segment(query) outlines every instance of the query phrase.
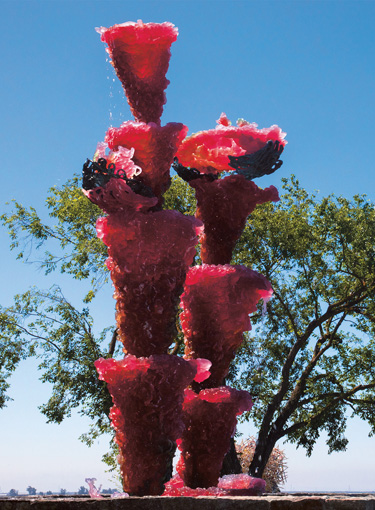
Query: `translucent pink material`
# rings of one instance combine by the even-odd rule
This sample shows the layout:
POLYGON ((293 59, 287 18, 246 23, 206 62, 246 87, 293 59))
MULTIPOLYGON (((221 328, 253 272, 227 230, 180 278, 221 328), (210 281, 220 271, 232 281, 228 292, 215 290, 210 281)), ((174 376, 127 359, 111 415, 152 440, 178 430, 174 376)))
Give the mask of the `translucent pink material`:
POLYGON ((190 390, 186 390, 183 406, 183 420, 186 427, 177 443, 181 453, 177 466, 177 471, 183 480, 185 485, 191 488, 209 488, 217 485, 224 457, 230 446, 230 439, 235 430, 236 424, 236 416, 252 408, 251 395, 247 392, 226 387, 204 390, 197 394, 190 390))
POLYGON ((135 165, 133 160, 134 152, 135 152, 133 148, 129 149, 123 147, 119 147, 115 152, 111 151, 108 151, 108 145, 104 142, 98 142, 97 147, 93 160, 96 161, 100 158, 105 158, 107 162, 107 166, 112 163, 115 165, 116 169, 115 173, 118 173, 120 169, 124 170, 127 178, 132 178, 140 174, 142 170, 139 166, 135 165))
POLYGON ((85 482, 89 485, 89 489, 88 491, 91 498, 101 498, 103 497, 100 493, 102 485, 99 486, 99 488, 96 488, 95 483, 97 479, 95 478, 85 478, 85 482))
POLYGON ((137 179, 151 188, 156 196, 161 196, 168 188, 170 184, 170 168, 179 145, 186 135, 188 128, 184 125, 180 123, 169 123, 164 126, 159 126, 153 123, 146 124, 141 122, 126 121, 118 128, 109 128, 105 139, 110 149, 116 153, 121 147, 134 150, 134 154, 132 158, 135 165, 140 167, 142 170, 137 179))
POLYGON ((101 379, 106 382, 114 404, 110 413, 112 425, 116 431, 116 439, 120 452, 119 460, 123 482, 124 491, 134 495, 157 495, 162 494, 167 473, 171 471, 171 465, 174 453, 175 441, 181 436, 184 426, 181 412, 185 389, 192 381, 197 373, 197 365, 176 356, 158 355, 140 359, 130 355, 119 361, 101 358, 94 363, 101 379))
POLYGON ((147 356, 166 353, 169 346, 174 341, 176 332, 175 323, 179 299, 188 268, 192 263, 195 253, 195 246, 202 229, 200 221, 175 211, 165 210, 146 214, 136 213, 130 218, 128 214, 112 214, 107 217, 97 219, 97 234, 107 246, 109 256, 107 263, 115 289, 115 294, 117 314, 116 318, 119 331, 119 340, 123 342, 125 352, 139 356, 147 356))
POLYGON ((196 190, 197 206, 196 216, 204 223, 204 235, 202 239, 201 258, 204 263, 211 264, 226 264, 231 262, 233 250, 245 227, 247 218, 257 205, 270 201, 279 201, 278 190, 273 186, 263 189, 259 188, 253 181, 246 180, 244 176, 237 174, 233 174, 221 179, 210 182, 203 179, 197 179, 190 181, 190 185, 196 190))
POLYGON ((265 482, 263 479, 251 477, 245 474, 229 475, 219 478, 218 486, 207 488, 208 489, 199 488, 193 489, 185 486, 183 481, 177 473, 170 481, 165 484, 165 490, 162 496, 171 497, 188 497, 211 496, 217 497, 234 496, 257 496, 262 494, 265 489, 265 482))
POLYGON ((219 479, 218 488, 227 491, 232 495, 246 495, 248 496, 253 495, 260 495, 265 491, 266 481, 260 478, 255 478, 245 474, 233 474, 231 475, 226 475, 219 479))
POLYGON ((181 297, 181 306, 183 310, 180 316, 181 323, 185 338, 185 357, 190 358, 203 358, 208 359, 212 362, 211 377, 204 382, 203 387, 216 387, 222 384, 236 351, 241 344, 243 332, 251 329, 249 314, 255 312, 259 299, 268 300, 272 294, 271 284, 264 276, 244 266, 229 266, 203 265, 190 268, 185 281, 184 292, 181 297))
POLYGON ((198 132, 186 138, 180 146, 177 155, 180 163, 185 166, 197 168, 201 173, 216 173, 224 171, 233 171, 233 168, 229 166, 229 155, 237 157, 246 154, 254 153, 265 146, 268 140, 274 141, 278 140, 280 144, 285 146, 286 142, 284 139, 286 135, 278 126, 274 125, 269 128, 258 129, 255 123, 248 123, 242 119, 237 122, 237 126, 232 126, 224 113, 223 113, 218 121, 216 128, 210 130, 198 132))
POLYGON ((129 22, 106 28, 102 27, 96 30, 101 34, 101 40, 107 43, 108 49, 115 71, 123 86, 132 112, 136 120, 159 123, 163 110, 163 106, 166 102, 165 91, 169 83, 165 76, 169 66, 170 54, 170 47, 177 38, 178 32, 177 28, 171 23, 143 23, 140 19, 137 23, 129 22))
POLYGON ((88 190, 82 189, 83 193, 88 197, 90 201, 100 207, 105 213, 118 213, 122 212, 130 216, 135 212, 141 211, 146 212, 158 203, 158 199, 155 197, 146 197, 135 193, 126 183, 123 179, 115 178, 111 178, 105 186, 88 190))

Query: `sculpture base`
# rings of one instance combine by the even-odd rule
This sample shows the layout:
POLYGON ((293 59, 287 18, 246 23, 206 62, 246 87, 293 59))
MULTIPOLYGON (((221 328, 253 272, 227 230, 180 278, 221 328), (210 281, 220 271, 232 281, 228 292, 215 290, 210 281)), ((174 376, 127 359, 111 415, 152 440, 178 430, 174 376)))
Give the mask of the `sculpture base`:
POLYGON ((53 497, 38 497, 0 498, 0 510, 290 510, 375 510, 375 493, 358 493, 354 494, 340 493, 280 493, 274 495, 270 494, 257 497, 225 497, 217 498, 213 497, 185 498, 148 496, 143 498, 133 497, 122 499, 113 499, 106 497, 99 499, 92 499, 88 497, 63 497, 59 496, 53 497))

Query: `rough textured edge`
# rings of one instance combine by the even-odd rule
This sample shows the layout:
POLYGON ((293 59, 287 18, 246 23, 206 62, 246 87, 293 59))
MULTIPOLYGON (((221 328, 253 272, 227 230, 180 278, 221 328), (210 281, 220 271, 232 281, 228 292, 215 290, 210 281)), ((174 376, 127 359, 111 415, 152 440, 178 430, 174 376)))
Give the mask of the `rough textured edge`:
POLYGON ((0 510, 117 510, 285 510, 289 509, 294 510, 375 510, 375 494, 357 494, 353 495, 336 493, 314 494, 302 493, 293 495, 287 494, 267 495, 259 497, 223 497, 219 498, 211 497, 186 498, 166 497, 146 497, 140 498, 134 497, 123 499, 115 499, 105 498, 101 499, 61 497, 41 498, 30 497, 6 499, 0 499, 0 510))

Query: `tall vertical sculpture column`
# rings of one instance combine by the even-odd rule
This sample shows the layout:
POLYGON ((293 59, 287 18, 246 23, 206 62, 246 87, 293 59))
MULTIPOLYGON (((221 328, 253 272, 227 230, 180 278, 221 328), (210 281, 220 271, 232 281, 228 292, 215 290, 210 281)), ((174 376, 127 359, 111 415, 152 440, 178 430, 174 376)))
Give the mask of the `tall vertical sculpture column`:
POLYGON ((119 458, 125 491, 135 495, 162 494, 165 483, 171 475, 171 463, 177 442, 182 452, 178 468, 186 484, 191 487, 216 485, 222 462, 235 427, 237 415, 251 408, 252 402, 249 393, 222 386, 225 375, 246 330, 250 328, 248 314, 255 310, 258 301, 268 299, 272 292, 269 282, 261 275, 246 267, 229 265, 234 247, 249 215, 257 204, 279 198, 274 186, 261 191, 251 180, 254 175, 269 173, 280 166, 279 157, 284 147, 283 134, 277 125, 263 131, 243 121, 233 128, 224 114, 220 118, 217 128, 186 138, 188 128, 180 123, 161 124, 170 55, 170 47, 179 33, 171 23, 145 23, 139 21, 98 29, 124 88, 134 120, 108 129, 104 142, 99 143, 94 158, 84 164, 83 191, 106 215, 97 221, 97 233, 108 248, 107 264, 115 290, 118 339, 122 342, 125 356, 122 360, 100 359, 95 363, 100 379, 106 382, 114 403, 110 415, 120 452, 119 458), (163 195, 170 185, 170 168, 173 162, 174 169, 195 188, 198 201, 196 218, 175 211, 163 210, 163 195), (176 339, 176 323, 180 297, 184 287, 181 321, 186 343, 185 359, 169 354, 169 347, 176 339), (201 254, 203 265, 190 269, 199 237, 202 241, 201 254), (231 172, 219 180, 220 172, 231 172))

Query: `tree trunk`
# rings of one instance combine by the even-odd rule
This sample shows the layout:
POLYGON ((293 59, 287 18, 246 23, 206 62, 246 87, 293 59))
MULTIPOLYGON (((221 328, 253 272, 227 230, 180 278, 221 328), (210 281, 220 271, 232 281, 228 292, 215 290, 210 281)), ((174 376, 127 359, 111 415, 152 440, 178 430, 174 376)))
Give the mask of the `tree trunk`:
POLYGON ((226 455, 224 459, 222 468, 220 476, 231 474, 238 474, 242 473, 241 465, 236 452, 234 439, 232 436, 231 441, 230 448, 226 455))
POLYGON ((262 478, 265 468, 275 445, 277 441, 281 436, 277 434, 277 431, 273 431, 267 435, 268 434, 259 435, 257 441, 253 459, 250 465, 248 474, 253 477, 262 478))

